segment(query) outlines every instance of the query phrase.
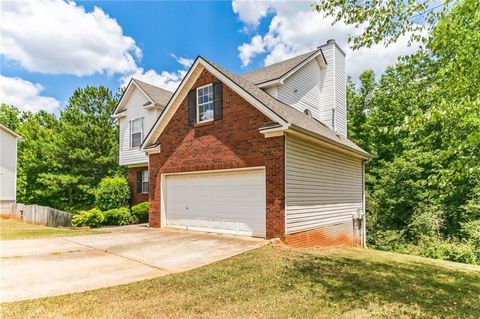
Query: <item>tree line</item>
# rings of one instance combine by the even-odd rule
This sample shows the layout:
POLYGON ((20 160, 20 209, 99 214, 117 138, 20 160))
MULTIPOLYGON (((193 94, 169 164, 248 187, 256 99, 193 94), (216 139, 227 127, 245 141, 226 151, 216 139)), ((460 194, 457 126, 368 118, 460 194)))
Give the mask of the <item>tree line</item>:
POLYGON ((432 257, 480 264, 480 11, 478 2, 467 0, 458 2, 439 19, 421 50, 414 54, 401 59, 377 78, 371 70, 361 73, 359 86, 349 81, 348 90, 348 104, 349 138, 372 154, 373 158, 367 165, 366 180, 368 241, 370 245, 376 248, 423 255, 432 257))
POLYGON ((105 86, 80 88, 74 91, 67 104, 58 116, 42 111, 35 113, 21 111, 15 107, 2 104, 0 108, 0 122, 22 136, 22 141, 18 143, 17 198, 18 202, 44 205, 71 212, 75 212, 93 207, 95 202, 95 189, 103 177, 110 176, 125 175, 125 169, 118 165, 118 124, 111 116, 117 104, 117 98, 105 86))

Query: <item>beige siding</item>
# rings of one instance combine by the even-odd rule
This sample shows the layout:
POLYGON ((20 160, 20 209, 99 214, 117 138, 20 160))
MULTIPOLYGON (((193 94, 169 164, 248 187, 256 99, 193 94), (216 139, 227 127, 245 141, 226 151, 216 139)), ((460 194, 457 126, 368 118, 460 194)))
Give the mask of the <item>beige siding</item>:
POLYGON ((130 148, 130 132, 129 121, 143 117, 143 126, 144 138, 153 125, 158 115, 159 115, 156 109, 146 109, 143 105, 149 101, 147 98, 138 88, 135 88, 126 105, 126 117, 120 118, 120 148, 119 161, 120 165, 125 165, 146 164, 148 161, 147 157, 144 152, 141 151, 137 148, 130 148))
POLYGON ((0 202, 14 202, 16 199, 16 176, 17 154, 17 138, 6 131, 0 128, 0 202))
POLYGON ((348 221, 352 222, 352 215, 362 208, 362 193, 363 189, 362 172, 362 161, 295 137, 286 136, 286 234, 313 229, 323 225, 332 224, 348 221))
POLYGON ((325 70, 320 68, 319 62, 315 59, 305 65, 299 70, 286 79, 283 85, 278 87, 278 99, 287 104, 290 105, 303 112, 305 109, 309 109, 314 117, 321 120, 321 116, 320 111, 321 107, 320 103, 321 85, 324 79, 325 70))

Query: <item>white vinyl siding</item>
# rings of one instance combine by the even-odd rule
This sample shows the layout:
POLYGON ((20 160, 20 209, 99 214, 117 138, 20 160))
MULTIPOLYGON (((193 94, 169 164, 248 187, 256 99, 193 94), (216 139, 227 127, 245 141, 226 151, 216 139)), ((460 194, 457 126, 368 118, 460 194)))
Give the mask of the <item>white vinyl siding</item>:
POLYGON ((283 85, 278 87, 277 98, 281 101, 303 112, 305 109, 309 109, 314 117, 321 120, 321 116, 320 112, 321 108, 321 102, 320 98, 321 94, 321 86, 324 79, 325 70, 320 68, 319 62, 315 59, 305 65, 285 80, 283 85))
POLYGON ((343 54, 335 46, 335 95, 336 101, 335 106, 335 128, 338 133, 346 137, 347 135, 347 120, 346 97, 346 83, 345 62, 345 58, 343 54))
POLYGON ((5 129, 0 128, 0 202, 15 202, 16 198, 16 176, 17 154, 17 138, 4 130, 5 129))
POLYGON ((321 48, 327 62, 326 69, 323 69, 325 75, 322 83, 320 103, 321 107, 320 118, 321 121, 330 127, 335 123, 335 130, 340 134, 346 137, 347 133, 346 89, 345 57, 341 52, 334 44, 321 48), (332 115, 335 114, 335 119, 333 120, 332 115), (335 108, 334 112, 331 110, 335 108))
POLYGON ((286 234, 313 229, 323 225, 345 222, 352 222, 352 215, 362 208, 363 190, 362 164, 361 160, 334 151, 301 139, 286 135, 286 234))
POLYGON ((334 70, 335 66, 333 61, 334 45, 330 45, 322 49, 323 53, 327 62, 327 66, 324 70, 325 74, 323 83, 322 84, 320 103, 322 106, 320 115, 320 119, 322 122, 332 128, 332 110, 335 106, 334 97, 335 91, 334 93, 335 81, 334 77, 335 73, 334 70))
POLYGON ((303 112, 306 108, 310 110, 313 117, 319 120, 342 135, 347 136, 346 86, 345 58, 341 51, 333 44, 331 44, 321 48, 327 62, 326 67, 321 67, 319 62, 315 59, 309 62, 286 79, 283 84, 265 89, 267 93, 285 103, 303 112))
POLYGON ((141 118, 135 119, 130 121, 130 127, 129 125, 130 131, 130 148, 137 148, 140 146, 143 139, 144 134, 143 123, 143 117, 141 118))
POLYGON ((143 125, 144 135, 149 132, 159 114, 156 108, 147 109, 143 106, 149 101, 145 95, 139 89, 135 87, 126 105, 125 117, 119 118, 120 130, 120 144, 119 161, 120 165, 147 164, 148 159, 144 152, 143 152, 136 147, 132 148, 130 142, 131 138, 130 129, 130 121, 136 119, 143 118, 143 125))
POLYGON ((165 188, 163 192, 165 200, 166 214, 166 226, 174 228, 223 233, 247 236, 265 237, 266 225, 266 205, 265 172, 262 168, 253 170, 232 170, 214 172, 171 175, 166 176, 165 188))

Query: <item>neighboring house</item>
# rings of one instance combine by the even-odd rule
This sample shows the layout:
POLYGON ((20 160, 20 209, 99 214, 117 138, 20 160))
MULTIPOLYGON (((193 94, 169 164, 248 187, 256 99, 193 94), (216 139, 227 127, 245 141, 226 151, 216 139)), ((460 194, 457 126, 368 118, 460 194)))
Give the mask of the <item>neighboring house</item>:
POLYGON ((17 153, 17 140, 22 137, 0 123, 0 209, 0 213, 4 213, 4 210, 12 208, 9 204, 16 203, 16 185, 17 153))
MULTIPOLYGON (((154 113, 156 121, 143 140, 141 148, 148 156, 150 214, 148 223, 153 227, 167 227, 269 238, 278 237, 293 245, 304 246, 364 241, 364 222, 360 228, 358 217, 365 215, 363 164, 370 155, 347 139, 345 57, 343 51, 332 40, 313 51, 239 76, 201 57, 197 58, 173 96, 154 113)), ((125 94, 115 115, 122 116, 122 105, 142 110, 143 101, 132 103, 133 99, 125 94)), ((127 123, 135 119, 126 114, 122 122, 127 123)), ((120 157, 127 150, 123 145, 120 157)))

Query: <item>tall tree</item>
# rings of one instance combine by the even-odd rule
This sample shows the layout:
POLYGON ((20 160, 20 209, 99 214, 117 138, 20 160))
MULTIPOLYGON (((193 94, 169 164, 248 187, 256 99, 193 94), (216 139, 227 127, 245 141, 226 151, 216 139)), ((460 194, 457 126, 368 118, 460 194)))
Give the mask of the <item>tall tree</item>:
POLYGON ((421 1, 411 0, 407 1, 389 0, 321 0, 313 4, 314 9, 317 11, 333 17, 335 22, 343 21, 347 24, 355 26, 357 30, 363 30, 360 34, 349 38, 355 49, 362 47, 369 47, 372 45, 383 41, 386 45, 396 42, 400 36, 409 33, 410 39, 415 41, 422 40, 426 42, 428 36, 425 36, 433 29, 444 14, 447 13, 454 2, 453 0, 425 0, 421 1))
POLYGON ((65 108, 61 113, 59 118, 60 124, 60 130, 58 136, 57 158, 61 167, 58 176, 44 176, 45 179, 51 181, 52 189, 60 191, 65 190, 68 194, 68 200, 66 204, 74 208, 83 208, 92 204, 94 200, 93 190, 103 177, 115 175, 121 171, 118 165, 118 127, 116 121, 111 116, 115 108, 117 101, 109 90, 103 86, 97 87, 88 87, 75 90, 65 108))

